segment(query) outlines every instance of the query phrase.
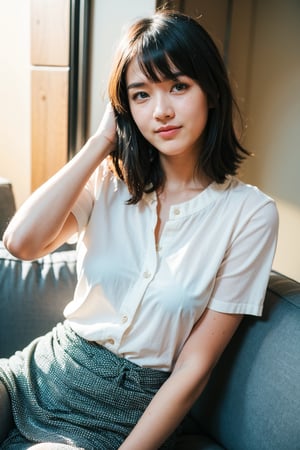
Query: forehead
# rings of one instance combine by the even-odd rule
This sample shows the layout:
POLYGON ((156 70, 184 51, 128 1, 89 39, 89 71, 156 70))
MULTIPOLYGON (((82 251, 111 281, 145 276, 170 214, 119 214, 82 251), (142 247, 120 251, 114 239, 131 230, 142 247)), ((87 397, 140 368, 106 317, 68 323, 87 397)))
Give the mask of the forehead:
POLYGON ((134 80, 147 80, 147 78, 140 66, 136 57, 128 64, 128 66, 126 72, 126 80, 127 84, 134 80))
POLYGON ((126 83, 127 85, 133 82, 145 82, 149 81, 154 82, 158 82, 163 81, 167 79, 174 79, 180 72, 176 66, 167 58, 166 61, 166 65, 162 68, 156 65, 153 61, 148 65, 138 59, 138 57, 134 57, 127 67, 126 74, 126 83))

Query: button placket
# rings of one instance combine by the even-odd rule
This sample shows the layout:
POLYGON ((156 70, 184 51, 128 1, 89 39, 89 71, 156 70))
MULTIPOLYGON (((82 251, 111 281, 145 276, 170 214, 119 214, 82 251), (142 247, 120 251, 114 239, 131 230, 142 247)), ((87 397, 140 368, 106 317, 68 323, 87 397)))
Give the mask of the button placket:
POLYGON ((152 210, 153 218, 151 238, 149 241, 148 250, 146 255, 144 268, 142 271, 142 276, 144 280, 150 282, 155 273, 157 265, 157 258, 155 238, 155 230, 157 222, 157 211, 156 209, 157 205, 157 201, 155 198, 151 206, 152 210))
POLYGON ((122 325, 122 334, 120 337, 119 347, 122 346, 122 341, 126 334, 126 330, 128 329, 143 298, 149 284, 155 274, 158 258, 155 245, 155 238, 154 231, 156 223, 155 221, 156 217, 156 200, 154 200, 150 206, 153 214, 153 220, 151 232, 151 239, 148 240, 144 259, 144 263, 141 267, 140 275, 135 284, 124 300, 120 310, 120 321, 122 325))
MULTIPOLYGON (((120 311, 120 322, 122 326, 120 329, 120 339, 119 346, 121 345, 124 334, 130 325, 135 313, 143 298, 145 292, 155 272, 156 264, 156 258, 154 259, 152 255, 145 260, 150 264, 146 264, 142 270, 140 277, 133 288, 128 294, 124 300, 123 306, 120 311)), ((151 251, 156 255, 155 249, 151 251)))
POLYGON ((128 322, 128 316, 125 314, 124 313, 121 319, 121 322, 124 324, 128 322))
POLYGON ((143 276, 145 279, 149 279, 151 276, 151 272, 147 270, 143 272, 143 276))

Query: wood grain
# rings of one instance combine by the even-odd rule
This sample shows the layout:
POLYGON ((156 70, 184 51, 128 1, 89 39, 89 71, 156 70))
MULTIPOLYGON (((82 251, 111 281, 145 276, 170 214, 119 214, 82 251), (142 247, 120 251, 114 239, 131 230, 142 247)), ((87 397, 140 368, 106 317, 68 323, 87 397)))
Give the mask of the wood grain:
POLYGON ((69 66, 70 19, 70 0, 31 0, 31 63, 32 65, 53 66, 69 66))
POLYGON ((61 167, 67 162, 68 154, 68 90, 69 68, 50 69, 36 68, 32 70, 31 77, 32 86, 31 90, 32 94, 31 120, 32 162, 32 190, 34 190, 51 176, 61 167))

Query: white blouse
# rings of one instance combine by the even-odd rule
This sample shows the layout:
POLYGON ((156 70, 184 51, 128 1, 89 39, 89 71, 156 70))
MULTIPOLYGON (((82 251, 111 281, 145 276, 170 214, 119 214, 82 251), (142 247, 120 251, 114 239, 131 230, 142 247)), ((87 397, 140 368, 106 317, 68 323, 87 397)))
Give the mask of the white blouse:
POLYGON ((154 233, 157 220, 157 193, 148 194, 136 205, 125 204, 130 196, 125 184, 113 176, 104 162, 93 175, 74 207, 73 213, 77 220, 80 232, 78 244, 78 282, 73 299, 66 307, 64 313, 67 320, 76 333, 89 340, 96 341, 113 352, 124 357, 141 366, 170 371, 194 325, 207 307, 220 312, 261 315, 265 292, 276 246, 278 223, 277 210, 273 200, 254 187, 243 183, 231 176, 223 185, 213 183, 189 201, 172 206, 159 243, 156 248, 154 233))

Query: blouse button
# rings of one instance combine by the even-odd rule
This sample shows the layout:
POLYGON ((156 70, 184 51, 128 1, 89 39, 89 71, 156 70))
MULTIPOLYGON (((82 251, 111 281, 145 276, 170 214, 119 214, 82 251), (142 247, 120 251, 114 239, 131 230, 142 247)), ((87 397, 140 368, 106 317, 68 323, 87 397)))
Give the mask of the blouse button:
POLYGON ((143 277, 147 279, 151 277, 151 273, 149 271, 145 271, 143 274, 143 277))
POLYGON ((126 323, 128 321, 128 317, 125 315, 123 315, 122 319, 122 323, 126 323))
POLYGON ((115 340, 111 338, 107 340, 107 344, 108 343, 112 345, 116 344, 115 343, 115 340))
POLYGON ((176 215, 180 215, 180 209, 179 208, 175 208, 174 210, 174 214, 176 215))

